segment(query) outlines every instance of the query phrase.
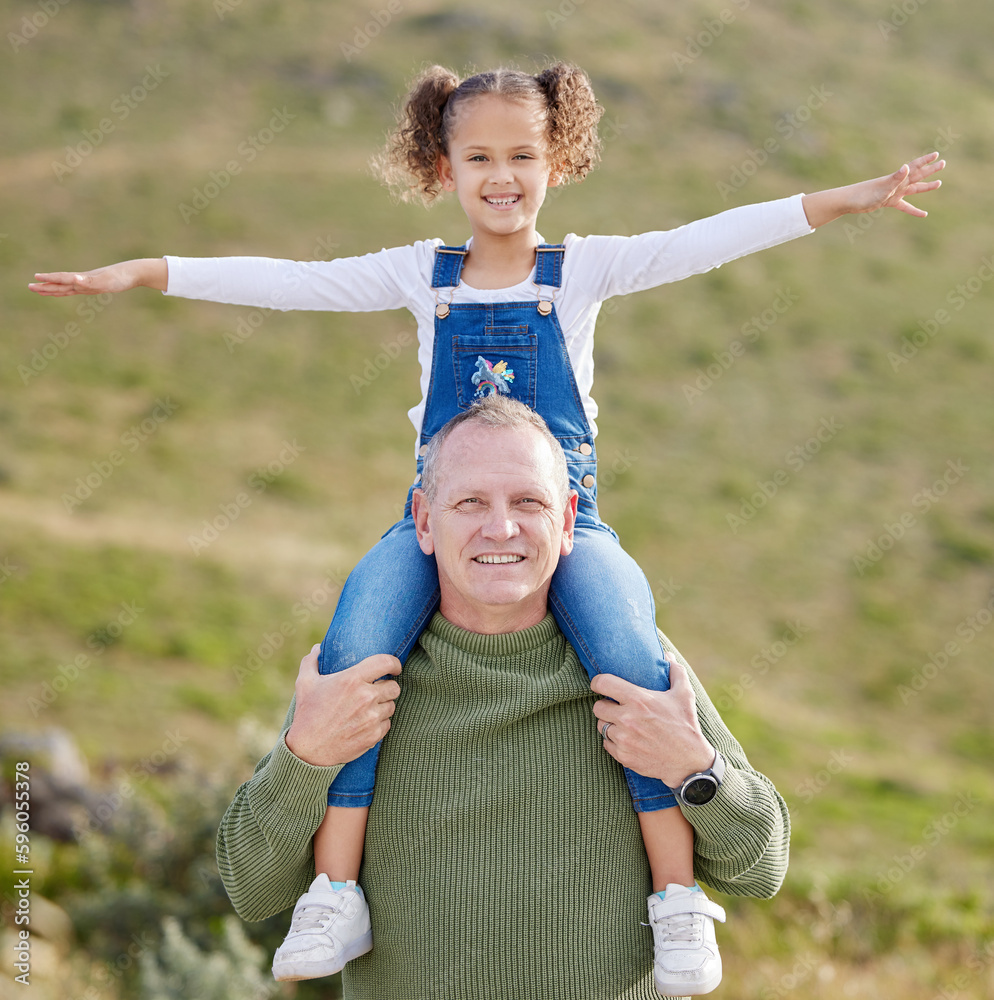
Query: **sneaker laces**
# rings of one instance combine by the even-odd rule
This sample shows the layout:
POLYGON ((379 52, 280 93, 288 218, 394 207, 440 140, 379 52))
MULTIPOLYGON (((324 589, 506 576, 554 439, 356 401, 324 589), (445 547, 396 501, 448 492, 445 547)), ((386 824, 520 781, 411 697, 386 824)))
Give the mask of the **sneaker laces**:
POLYGON ((660 943, 676 943, 699 944, 703 938, 703 917, 700 913, 686 912, 671 914, 660 920, 654 921, 654 926, 660 928, 660 943))
POLYGON ((339 908, 333 904, 322 903, 318 904, 309 903, 301 906, 294 914, 291 921, 291 932, 295 932, 315 930, 324 930, 331 917, 341 912, 339 908))

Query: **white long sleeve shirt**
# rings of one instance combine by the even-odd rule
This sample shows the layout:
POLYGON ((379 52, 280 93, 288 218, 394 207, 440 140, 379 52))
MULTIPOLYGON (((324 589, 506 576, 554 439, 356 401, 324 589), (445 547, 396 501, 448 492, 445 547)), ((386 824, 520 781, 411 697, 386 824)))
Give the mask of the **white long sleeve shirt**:
MULTIPOLYGON (((420 432, 434 349, 435 307, 439 301, 457 303, 530 301, 539 296, 532 276, 517 285, 496 289, 476 289, 463 282, 453 289, 431 289, 435 250, 444 241, 432 239, 361 256, 306 262, 258 257, 191 258, 168 256, 168 295, 279 310, 374 311, 407 308, 417 320, 421 399, 408 413, 416 432, 420 432)), ((554 294, 543 288, 543 297, 553 299, 586 415, 595 435, 597 407, 592 397, 594 328, 602 302, 614 296, 640 291, 706 271, 737 258, 813 232, 804 213, 800 194, 790 198, 736 208, 673 230, 649 232, 634 236, 566 236, 561 288, 554 294)))

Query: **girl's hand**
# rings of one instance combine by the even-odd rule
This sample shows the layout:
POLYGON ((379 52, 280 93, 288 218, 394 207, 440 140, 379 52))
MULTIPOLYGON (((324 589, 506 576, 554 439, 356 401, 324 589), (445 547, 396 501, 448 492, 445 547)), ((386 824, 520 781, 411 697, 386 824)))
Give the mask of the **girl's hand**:
POLYGON ((852 185, 853 203, 849 211, 853 213, 864 213, 888 207, 892 207, 916 217, 927 217, 926 212, 908 203, 905 198, 938 189, 942 182, 938 178, 929 182, 925 179, 945 168, 945 161, 938 159, 940 153, 934 152, 922 156, 904 165, 895 173, 858 184, 852 185))
POLYGON ((945 160, 938 160, 939 152, 933 152, 919 157, 892 174, 846 186, 827 190, 804 196, 802 202, 810 227, 817 228, 843 215, 873 212, 890 206, 915 217, 924 218, 928 213, 908 203, 906 198, 935 190, 941 186, 941 179, 926 180, 946 166, 945 160))
POLYGON ((35 281, 27 287, 38 294, 48 296, 93 295, 122 292, 143 286, 165 291, 168 283, 168 271, 166 262, 162 257, 127 261, 84 272, 56 272, 35 274, 35 281))

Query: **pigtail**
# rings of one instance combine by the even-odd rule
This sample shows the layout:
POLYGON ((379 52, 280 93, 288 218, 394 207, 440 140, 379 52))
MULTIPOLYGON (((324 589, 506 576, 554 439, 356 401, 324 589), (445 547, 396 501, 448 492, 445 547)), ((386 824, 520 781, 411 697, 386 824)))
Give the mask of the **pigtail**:
POLYGON ((400 199, 405 202, 420 201, 428 206, 442 190, 437 171, 438 157, 445 152, 447 147, 444 126, 444 112, 449 98, 459 85, 459 78, 449 70, 436 65, 427 69, 415 82, 406 100, 400 120, 389 136, 385 150, 373 160, 373 169, 383 182, 394 189, 400 199))
POLYGON ((550 156, 562 184, 573 180, 580 182, 599 160, 601 142, 596 128, 604 109, 598 105, 588 77, 580 68, 565 63, 556 63, 535 76, 537 84, 546 97, 548 109, 550 156))

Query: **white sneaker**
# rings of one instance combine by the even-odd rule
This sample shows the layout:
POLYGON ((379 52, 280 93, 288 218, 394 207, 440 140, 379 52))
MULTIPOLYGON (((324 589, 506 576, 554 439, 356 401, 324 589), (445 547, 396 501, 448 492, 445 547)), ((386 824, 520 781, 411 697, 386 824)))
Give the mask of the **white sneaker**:
POLYGON ((326 874, 322 873, 313 881, 308 890, 297 902, 294 908, 290 929, 284 941, 275 953, 272 970, 276 981, 292 981, 322 977, 338 973, 350 960, 372 950, 371 925, 366 901, 354 881, 349 881, 342 890, 333 888, 326 874))
POLYGON ((714 919, 724 922, 726 913, 722 907, 708 899, 704 893, 678 884, 667 884, 664 899, 656 893, 648 897, 648 909, 654 940, 654 979, 657 990, 663 995, 694 996, 709 993, 717 987, 722 977, 722 965, 715 938, 714 919))

